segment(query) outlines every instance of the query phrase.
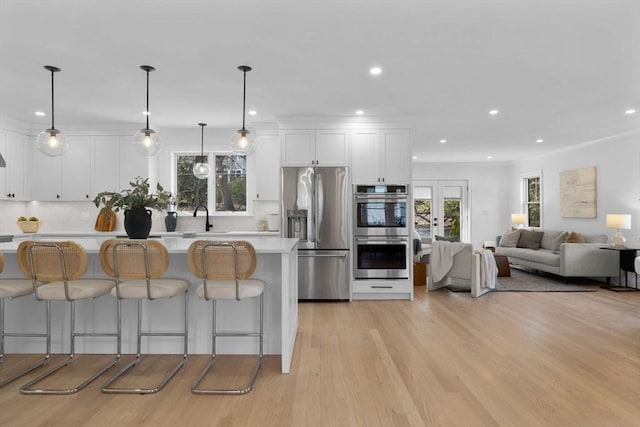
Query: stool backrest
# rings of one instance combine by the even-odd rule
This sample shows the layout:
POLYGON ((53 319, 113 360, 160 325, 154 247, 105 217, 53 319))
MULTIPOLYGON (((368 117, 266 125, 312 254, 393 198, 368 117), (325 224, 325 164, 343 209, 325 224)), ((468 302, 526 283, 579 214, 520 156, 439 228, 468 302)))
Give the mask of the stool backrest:
POLYGON ((0 272, 4 271, 3 270, 4 264, 4 257, 2 251, 0 251, 0 272))
POLYGON ((254 247, 248 241, 232 241, 224 242, 218 241, 198 240, 191 244, 188 250, 187 257, 188 267, 195 276, 202 279, 213 280, 218 280, 249 279, 254 272, 256 267, 256 255, 254 247))
POLYGON ((76 280, 82 277, 86 271, 87 267, 87 254, 84 248, 77 243, 69 241, 46 242, 42 241, 22 241, 18 247, 17 252, 17 257, 19 266, 25 277, 39 282, 68 281, 76 280))
POLYGON ((106 241, 101 245, 100 252, 100 262, 105 273, 109 276, 130 279, 156 279, 161 277, 167 270, 169 263, 168 251, 164 245, 158 241, 154 240, 133 240, 111 239, 106 241))

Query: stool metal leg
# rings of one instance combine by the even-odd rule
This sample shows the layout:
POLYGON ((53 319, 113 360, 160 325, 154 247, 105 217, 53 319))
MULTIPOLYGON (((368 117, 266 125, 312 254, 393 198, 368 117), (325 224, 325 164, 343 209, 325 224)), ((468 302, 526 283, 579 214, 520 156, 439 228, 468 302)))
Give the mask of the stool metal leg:
POLYGON ((193 394, 227 394, 240 395, 245 394, 252 390, 259 371, 263 363, 263 358, 264 300, 264 292, 259 296, 260 316, 259 333, 250 332, 248 333, 234 333, 218 332, 216 324, 216 300, 212 300, 212 354, 210 360, 193 383, 191 390, 193 394), (231 337, 255 337, 259 338, 259 350, 253 370, 248 382, 244 387, 236 389, 206 389, 198 387, 208 372, 214 365, 216 361, 216 342, 218 336, 231 337))
POLYGON ((27 367, 11 375, 4 379, 0 380, 0 388, 35 370, 40 367, 48 364, 50 360, 50 305, 48 300, 46 306, 46 333, 42 334, 14 333, 5 333, 4 314, 4 298, 0 298, 0 364, 4 363, 4 337, 37 337, 46 338, 46 353, 44 357, 34 364, 27 367))
POLYGON ((105 393, 122 394, 151 394, 160 391, 168 382, 184 365, 188 357, 187 351, 188 339, 188 294, 185 290, 184 297, 184 333, 154 333, 142 331, 142 299, 138 299, 137 308, 138 312, 137 325, 137 349, 136 356, 130 363, 125 366, 114 376, 101 386, 101 391, 105 393), (184 350, 182 359, 177 364, 156 386, 149 388, 144 388, 132 387, 128 388, 118 387, 110 387, 111 384, 141 362, 142 358, 141 349, 141 340, 142 336, 182 336, 184 340, 184 350))
MULTIPOLYGON (((70 388, 64 389, 40 389, 31 387, 65 367, 70 365, 76 360, 75 355, 75 338, 78 336, 103 336, 116 337, 118 342, 118 348, 121 339, 119 330, 115 333, 75 333, 75 302, 73 299, 70 303, 70 352, 68 357, 59 364, 43 373, 20 388, 20 393, 31 395, 36 394, 40 395, 47 394, 61 394, 65 395, 75 393, 83 389, 110 368, 120 362, 120 354, 118 353, 115 358, 82 382, 70 388)), ((48 309, 48 317, 49 319, 47 328, 50 336, 50 309, 48 309)), ((48 308, 51 300, 47 300, 48 308)))

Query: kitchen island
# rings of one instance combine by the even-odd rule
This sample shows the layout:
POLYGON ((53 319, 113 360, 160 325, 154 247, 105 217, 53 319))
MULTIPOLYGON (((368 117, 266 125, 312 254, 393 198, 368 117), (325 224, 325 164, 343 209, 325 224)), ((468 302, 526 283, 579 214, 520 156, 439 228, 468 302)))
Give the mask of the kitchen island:
MULTIPOLYGON (((165 277, 177 277, 189 280, 192 284, 189 294, 189 354, 209 354, 211 344, 211 303, 198 298, 194 292, 200 281, 188 271, 186 255, 189 245, 198 239, 217 240, 247 240, 254 246, 257 254, 257 267, 254 276, 266 280, 264 323, 264 354, 281 354, 281 369, 284 374, 290 371, 298 324, 298 266, 297 239, 286 239, 271 235, 240 233, 194 233, 162 233, 159 239, 167 248, 170 255, 170 263, 165 277)), ((82 245, 90 256, 85 277, 106 278, 99 261, 99 248, 103 241, 115 236, 111 233, 69 233, 73 236, 52 233, 16 236, 13 241, 0 243, 0 248, 5 258, 5 266, 1 278, 22 277, 16 259, 16 250, 20 242, 27 239, 42 240, 72 240, 82 245)), ((114 298, 108 295, 89 301, 82 301, 77 304, 77 329, 89 332, 103 332, 115 329, 116 317, 114 298)), ((32 296, 25 296, 5 305, 7 331, 19 329, 37 333, 45 329, 44 302, 39 302, 32 296)), ((257 329, 259 322, 257 306, 259 302, 256 298, 242 301, 221 301, 218 305, 218 326, 220 330, 257 329)), ((172 300, 156 300, 151 303, 145 302, 143 323, 145 328, 161 330, 179 330, 183 313, 182 305, 172 300)), ((54 301, 52 307, 52 353, 68 352, 69 313, 68 304, 54 301)), ((124 354, 135 353, 135 301, 124 300, 122 308, 123 325, 122 334, 122 350, 124 354)), ((258 353, 258 344, 252 340, 242 340, 219 337, 218 342, 218 354, 239 354, 258 353)), ((181 347, 177 339, 170 337, 155 337, 151 340, 143 340, 143 353, 180 354, 181 347)), ((110 338, 80 338, 76 344, 76 353, 115 353, 115 345, 110 338)), ((43 348, 42 340, 7 338, 5 345, 6 353, 41 352, 43 348)))

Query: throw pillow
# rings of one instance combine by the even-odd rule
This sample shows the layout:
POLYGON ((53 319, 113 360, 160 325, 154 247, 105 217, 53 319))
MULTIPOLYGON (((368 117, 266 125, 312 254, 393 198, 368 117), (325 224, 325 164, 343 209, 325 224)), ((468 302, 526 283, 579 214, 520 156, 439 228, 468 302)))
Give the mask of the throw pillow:
POLYGON ((527 248, 536 250, 540 249, 541 243, 542 238, 544 233, 542 231, 530 230, 521 230, 520 238, 517 243, 517 248, 527 248))
POLYGON ((517 247, 518 241, 520 239, 521 231, 519 228, 518 230, 506 232, 501 236, 499 244, 500 247, 508 247, 513 248, 517 247))
POLYGON ((557 255, 560 251, 560 245, 565 242, 568 235, 569 234, 565 231, 564 231, 560 233, 554 238, 552 245, 552 252, 557 255))
POLYGON ((565 243, 586 243, 586 241, 583 235, 579 233, 574 232, 570 232, 565 241, 565 243))

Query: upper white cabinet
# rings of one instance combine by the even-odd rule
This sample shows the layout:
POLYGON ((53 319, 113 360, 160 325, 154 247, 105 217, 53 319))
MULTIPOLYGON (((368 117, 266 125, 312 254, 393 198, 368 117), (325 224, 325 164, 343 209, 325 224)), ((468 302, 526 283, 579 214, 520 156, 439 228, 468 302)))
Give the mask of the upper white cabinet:
POLYGON ((256 200, 280 200, 280 142, 277 133, 273 135, 259 135, 257 142, 257 150, 255 156, 255 176, 256 200))
POLYGON ((329 129, 317 130, 303 130, 285 129, 281 131, 282 149, 282 166, 348 166, 350 149, 349 138, 349 132, 345 130, 333 130, 329 129))
POLYGON ((89 200, 91 196, 91 176, 92 154, 91 137, 68 136, 69 148, 66 153, 58 157, 48 157, 34 148, 32 152, 33 176, 33 184, 31 188, 31 196, 32 200, 49 201, 70 201, 89 200))
POLYGON ((129 183, 137 176, 147 177, 149 173, 149 162, 147 158, 136 153, 128 137, 112 136, 74 136, 69 138, 69 150, 63 155, 59 157, 49 157, 34 149, 32 150, 33 182, 31 189, 31 199, 45 201, 74 201, 93 200, 96 194, 103 191, 120 191, 125 188, 129 188, 129 183))
POLYGON ((26 175, 27 167, 27 149, 29 142, 28 136, 6 131, 8 132, 0 132, 0 151, 6 163, 6 167, 0 169, 0 199, 5 200, 18 200, 22 201, 28 199, 28 191, 26 175))
POLYGON ((396 184, 411 183, 411 149, 410 132, 406 129, 377 129, 375 130, 356 130, 352 131, 351 150, 352 181, 357 184, 378 183, 396 184))

